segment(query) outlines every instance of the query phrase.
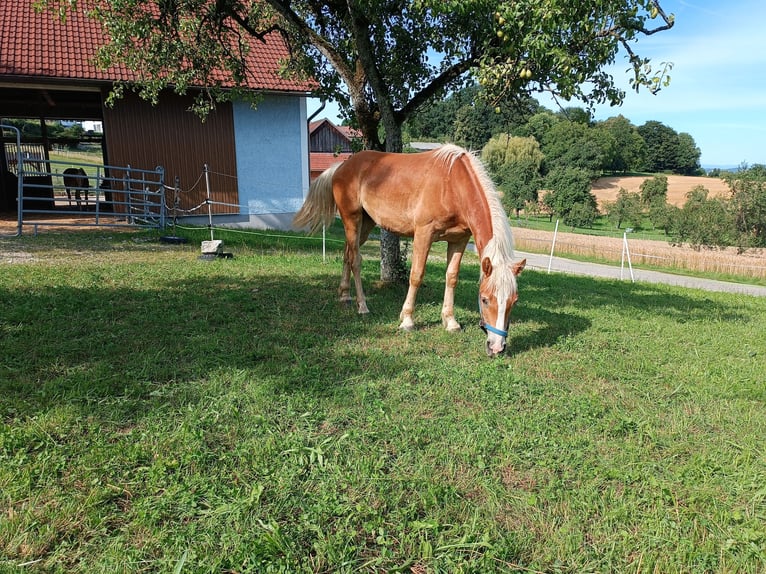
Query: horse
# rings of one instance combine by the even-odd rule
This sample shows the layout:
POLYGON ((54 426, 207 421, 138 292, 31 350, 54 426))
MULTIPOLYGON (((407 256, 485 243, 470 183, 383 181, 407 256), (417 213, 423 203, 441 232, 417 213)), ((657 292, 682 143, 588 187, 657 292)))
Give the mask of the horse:
POLYGON ((413 317, 417 292, 423 280, 426 262, 432 243, 436 241, 447 241, 447 269, 441 319, 447 331, 460 331, 461 327, 454 315, 454 292, 463 255, 472 235, 480 260, 479 302, 480 325, 487 335, 486 352, 489 357, 496 357, 505 351, 511 310, 517 299, 517 277, 525 267, 526 259, 513 263, 513 240, 509 222, 501 204, 498 193, 482 163, 471 152, 454 145, 446 145, 431 151, 414 154, 400 154, 367 150, 356 153, 344 162, 330 167, 315 179, 302 206, 293 219, 293 228, 315 231, 332 223, 338 210, 343 224, 346 239, 341 280, 338 292, 342 302, 350 303, 350 276, 353 272, 358 313, 369 313, 362 286, 360 248, 376 225, 398 235, 413 238, 408 291, 401 311, 399 328, 408 331, 415 329, 413 317))
POLYGON ((83 168, 66 168, 63 173, 63 180, 68 200, 69 207, 72 205, 72 200, 71 193, 74 189, 76 204, 78 209, 82 209, 81 204, 81 192, 84 192, 86 209, 88 204, 88 192, 90 185, 87 174, 83 168))

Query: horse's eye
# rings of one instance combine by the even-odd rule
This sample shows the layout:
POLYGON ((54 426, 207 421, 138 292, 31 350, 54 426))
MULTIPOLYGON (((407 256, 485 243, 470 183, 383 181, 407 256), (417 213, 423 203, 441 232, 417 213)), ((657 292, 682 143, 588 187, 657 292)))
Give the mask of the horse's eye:
POLYGON ((485 297, 482 297, 481 299, 482 305, 487 306, 489 305, 489 299, 485 297))

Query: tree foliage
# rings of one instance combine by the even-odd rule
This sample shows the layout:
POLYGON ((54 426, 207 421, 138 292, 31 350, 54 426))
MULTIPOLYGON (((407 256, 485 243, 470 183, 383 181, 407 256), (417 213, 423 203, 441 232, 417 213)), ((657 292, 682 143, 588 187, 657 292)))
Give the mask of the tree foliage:
POLYGON ((676 242, 685 243, 697 248, 704 247, 712 248, 729 246, 734 244, 735 234, 734 218, 727 202, 722 198, 711 198, 707 189, 698 185, 687 194, 687 200, 682 209, 678 212, 678 216, 673 226, 673 235, 676 242))
POLYGON ((697 174, 700 168, 699 162, 701 153, 694 140, 690 134, 684 133, 679 134, 673 129, 657 121, 649 121, 638 127, 638 132, 644 140, 646 148, 646 159, 645 170, 655 172, 672 172, 687 175, 697 174))
MULTIPOLYGON (((565 99, 578 98, 587 103, 621 103, 626 95, 603 68, 615 62, 621 50, 629 57, 635 89, 643 86, 655 91, 668 74, 666 66, 653 71, 650 62, 634 53, 638 38, 672 28, 673 16, 667 15, 656 0, 609 0, 574 2, 563 0, 464 0, 458 1, 428 0, 333 1, 291 0, 114 0, 93 5, 92 14, 103 22, 110 40, 100 59, 103 65, 122 63, 139 74, 138 83, 144 96, 155 100, 162 88, 172 86, 180 92, 202 86, 211 103, 229 94, 221 89, 225 78, 241 85, 249 72, 245 58, 251 41, 262 41, 272 33, 282 34, 292 50, 285 72, 309 74, 319 81, 318 91, 338 101, 350 117, 354 117, 372 147, 384 147, 378 136, 377 125, 383 123, 386 149, 401 150, 401 124, 421 106, 466 81, 472 71, 477 74, 490 100, 503 101, 541 90, 565 99)), ((65 10, 78 0, 39 0, 48 6, 65 10)))
POLYGON ((595 179, 601 174, 609 149, 613 144, 611 137, 608 133, 603 133, 582 123, 568 120, 559 120, 542 137, 542 147, 549 170, 568 167, 586 171, 591 179, 595 179))
POLYGON ((658 175, 651 178, 644 179, 639 187, 641 201, 646 207, 667 202, 668 182, 667 175, 658 175))
POLYGON ((502 194, 502 202, 507 212, 515 211, 518 218, 521 209, 529 203, 536 203, 538 199, 538 192, 542 183, 542 177, 541 170, 543 162, 543 156, 538 143, 534 138, 515 137, 507 134, 500 134, 489 140, 482 150, 482 158, 502 194))
POLYGON ((548 192, 545 196, 543 201, 553 214, 560 217, 568 224, 578 226, 570 216, 574 209, 578 220, 581 222, 583 213, 589 214, 591 223, 597 213, 596 200, 591 191, 591 181, 590 174, 585 170, 573 167, 557 167, 547 174, 544 184, 548 192), (582 208, 575 209, 576 206, 582 206, 582 208))
POLYGON ((735 173, 727 173, 724 177, 732 191, 731 202, 737 234, 737 243, 741 248, 756 247, 766 247, 766 166, 757 164, 750 168, 741 170, 735 173))
POLYGON ((620 188, 616 200, 606 206, 607 218, 614 223, 619 230, 624 222, 635 228, 641 228, 644 213, 641 198, 636 192, 628 192, 625 188, 620 188))
POLYGON ((614 143, 613 147, 609 148, 605 159, 604 170, 615 173, 624 173, 639 170, 645 162, 646 144, 635 126, 624 116, 619 115, 607 119, 599 124, 604 131, 610 134, 614 143))

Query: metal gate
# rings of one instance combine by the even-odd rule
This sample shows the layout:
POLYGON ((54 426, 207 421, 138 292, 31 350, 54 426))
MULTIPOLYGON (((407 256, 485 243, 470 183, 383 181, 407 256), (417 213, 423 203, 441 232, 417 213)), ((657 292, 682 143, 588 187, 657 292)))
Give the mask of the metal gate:
POLYGON ((20 135, 14 126, 3 126, 17 131, 17 143, 6 143, 4 151, 8 170, 4 175, 8 184, 5 189, 16 188, 17 235, 21 235, 24 226, 33 227, 35 232, 42 226, 117 227, 143 227, 164 228, 166 220, 164 169, 160 167, 150 170, 126 166, 115 166, 43 159, 36 154, 26 160, 27 151, 20 142, 20 135))

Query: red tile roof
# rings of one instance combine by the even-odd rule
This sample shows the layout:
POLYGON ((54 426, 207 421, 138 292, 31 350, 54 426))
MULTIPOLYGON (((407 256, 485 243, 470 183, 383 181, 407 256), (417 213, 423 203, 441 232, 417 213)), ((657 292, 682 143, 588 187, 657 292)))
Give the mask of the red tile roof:
MULTIPOLYGON (((60 20, 55 13, 34 10, 34 0, 3 0, 0 12, 0 80, 68 80, 92 82, 110 82, 136 79, 136 74, 123 67, 115 67, 105 70, 94 65, 93 61, 98 49, 107 40, 100 22, 88 18, 85 13, 87 1, 77 2, 78 9, 68 12, 65 20, 60 20)), ((310 91, 315 85, 310 82, 281 78, 278 73, 281 61, 288 56, 288 50, 281 35, 275 32, 269 35, 266 43, 255 40, 248 55, 250 74, 247 87, 257 90, 300 92, 310 91)))
POLYGON ((340 153, 338 154, 326 152, 310 152, 310 170, 312 173, 317 175, 335 164, 341 163, 353 155, 352 153, 340 153))

